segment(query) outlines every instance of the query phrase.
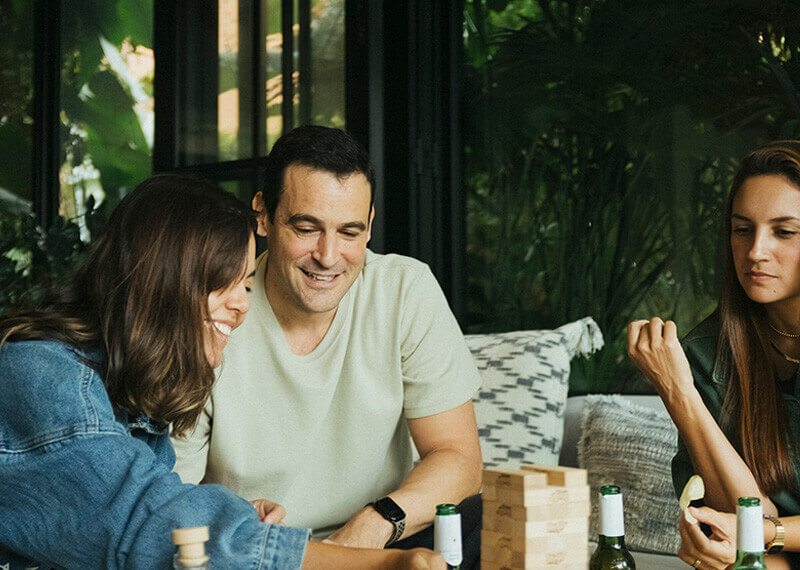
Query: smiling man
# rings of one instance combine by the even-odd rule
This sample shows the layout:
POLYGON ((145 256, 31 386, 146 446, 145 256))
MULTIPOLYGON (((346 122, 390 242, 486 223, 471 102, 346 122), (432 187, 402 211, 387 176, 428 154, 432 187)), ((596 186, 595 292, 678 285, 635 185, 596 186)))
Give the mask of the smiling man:
POLYGON ((361 547, 432 546, 430 527, 437 503, 462 503, 466 569, 478 563, 480 503, 474 495, 480 488, 482 463, 471 398, 481 382, 461 332, 432 273, 425 264, 405 256, 376 254, 367 249, 374 215, 374 175, 366 152, 352 137, 337 129, 310 126, 295 129, 277 141, 267 161, 264 192, 257 194, 252 205, 259 213, 259 232, 267 237, 268 251, 259 257, 250 298, 250 318, 229 337, 222 370, 206 412, 192 436, 175 442, 178 455, 176 469, 186 482, 220 482, 246 498, 268 497, 286 507, 286 524, 312 527, 317 537, 341 544, 361 547), (422 460, 412 465, 412 440, 422 460))

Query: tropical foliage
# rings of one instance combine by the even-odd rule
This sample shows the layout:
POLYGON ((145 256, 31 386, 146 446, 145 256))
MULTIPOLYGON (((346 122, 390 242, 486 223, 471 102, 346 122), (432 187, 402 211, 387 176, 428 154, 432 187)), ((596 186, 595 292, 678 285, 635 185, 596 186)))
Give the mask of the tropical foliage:
POLYGON ((148 0, 121 0, 100 2, 77 0, 61 3, 61 41, 62 63, 60 82, 62 150, 60 215, 51 228, 38 227, 31 212, 33 93, 33 0, 0 0, 0 66, 4 79, 0 86, 0 223, 0 315, 17 306, 38 302, 49 288, 59 283, 80 259, 88 241, 102 226, 104 216, 128 190, 151 173, 152 137, 152 69, 146 64, 133 71, 136 56, 153 59, 146 46, 152 45, 152 3, 148 0))
POLYGON ((465 6, 465 38, 468 66, 465 118, 470 329, 483 331, 550 327, 591 314, 604 332, 607 347, 593 359, 576 363, 571 381, 572 391, 640 390, 642 386, 627 362, 624 349, 626 322, 655 314, 675 319, 684 334, 714 308, 716 254, 721 208, 739 157, 761 141, 799 136, 800 98, 796 84, 800 63, 800 13, 791 3, 564 0, 473 0, 465 6))
MULTIPOLYGON (((50 289, 59 284, 78 265, 88 245, 81 240, 79 225, 60 217, 46 230, 38 226, 33 216, 29 214, 13 214, 0 210, 0 249, 3 253, 0 257, 0 315, 22 307, 32 306, 41 301, 50 289)), ((103 224, 102 213, 91 208, 85 216, 84 224, 96 233, 103 224)))

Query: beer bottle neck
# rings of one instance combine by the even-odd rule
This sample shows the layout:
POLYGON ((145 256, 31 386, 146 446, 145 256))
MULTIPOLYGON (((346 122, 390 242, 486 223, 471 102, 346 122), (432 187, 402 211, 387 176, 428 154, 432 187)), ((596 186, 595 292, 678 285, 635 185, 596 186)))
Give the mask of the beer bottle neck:
POLYGON ((624 536, 624 517, 623 510, 622 495, 618 493, 617 494, 601 495, 600 500, 600 523, 599 534, 608 537, 620 537, 624 536))
POLYGON ((606 548, 617 549, 621 550, 626 548, 624 536, 606 536, 601 534, 599 536, 598 543, 600 548, 606 548))

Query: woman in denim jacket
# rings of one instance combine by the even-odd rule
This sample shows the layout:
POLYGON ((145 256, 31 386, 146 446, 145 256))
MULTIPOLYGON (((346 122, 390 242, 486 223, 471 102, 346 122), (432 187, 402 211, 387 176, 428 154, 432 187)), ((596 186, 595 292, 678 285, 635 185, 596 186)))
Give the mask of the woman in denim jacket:
POLYGON ((167 431, 181 433, 193 426, 208 397, 227 337, 242 321, 249 307, 247 293, 254 264, 254 214, 234 197, 206 181, 162 174, 146 180, 122 201, 71 281, 53 294, 41 308, 0 319, 0 568, 169 568, 172 560, 171 529, 208 525, 211 537, 207 548, 215 568, 444 568, 444 562, 430 551, 386 551, 351 549, 308 541, 308 530, 280 526, 283 508, 264 500, 251 504, 219 485, 184 485, 171 470, 175 459, 167 431))

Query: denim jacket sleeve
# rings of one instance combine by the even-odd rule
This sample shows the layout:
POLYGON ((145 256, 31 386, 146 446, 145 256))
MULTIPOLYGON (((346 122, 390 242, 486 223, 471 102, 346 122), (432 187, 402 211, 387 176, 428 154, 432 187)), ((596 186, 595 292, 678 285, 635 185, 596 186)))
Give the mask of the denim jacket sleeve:
POLYGON ((306 530, 262 524, 250 504, 223 487, 184 485, 171 470, 174 459, 165 428, 140 422, 127 425, 114 413, 99 375, 69 347, 52 341, 8 343, 0 351, 0 548, 0 568, 8 561, 26 559, 44 566, 75 568, 171 568, 174 549, 171 540, 172 528, 208 525, 211 538, 206 547, 215 568, 300 568, 309 536, 306 530))

